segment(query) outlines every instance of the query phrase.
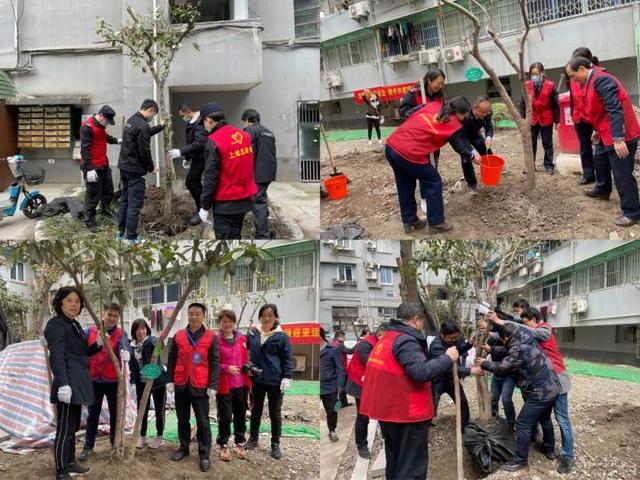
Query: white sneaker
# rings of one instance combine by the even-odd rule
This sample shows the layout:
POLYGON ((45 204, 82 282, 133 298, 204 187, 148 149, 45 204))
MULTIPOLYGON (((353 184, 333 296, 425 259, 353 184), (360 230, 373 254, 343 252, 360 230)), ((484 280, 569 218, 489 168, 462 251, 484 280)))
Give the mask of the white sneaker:
POLYGON ((381 139, 379 139, 378 142, 379 145, 382 145, 383 143, 381 139))
POLYGON ((157 436, 148 443, 148 447, 151 449, 156 449, 165 444, 162 436, 157 436))
POLYGON ((140 437, 137 442, 136 447, 136 448, 141 449, 145 447, 146 439, 146 437, 140 437))
POLYGON ((427 211, 427 206, 426 199, 421 199, 421 209, 425 214, 427 211))
POLYGON ((372 145, 372 141, 370 139, 368 142, 368 145, 372 145))

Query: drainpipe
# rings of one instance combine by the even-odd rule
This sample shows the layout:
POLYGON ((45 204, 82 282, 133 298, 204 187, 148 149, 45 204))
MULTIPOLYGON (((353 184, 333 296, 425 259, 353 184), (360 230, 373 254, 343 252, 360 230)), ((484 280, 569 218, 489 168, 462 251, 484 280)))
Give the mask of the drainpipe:
MULTIPOLYGON (((154 148, 156 156, 156 160, 158 163, 158 170, 156 174, 156 184, 158 187, 161 185, 160 180, 160 140, 159 135, 154 135, 154 148)), ((155 19, 156 12, 157 6, 157 0, 153 0, 153 16, 154 20, 153 27, 153 35, 155 41, 157 34, 157 27, 155 19)), ((155 81, 152 79, 153 85, 153 97, 154 101, 158 102, 158 89, 155 81)), ((154 41, 154 58, 156 58, 154 62, 154 68, 157 73, 157 66, 158 68, 157 60, 157 42, 154 41)), ((158 120, 157 115, 154 124, 158 126, 158 120)))

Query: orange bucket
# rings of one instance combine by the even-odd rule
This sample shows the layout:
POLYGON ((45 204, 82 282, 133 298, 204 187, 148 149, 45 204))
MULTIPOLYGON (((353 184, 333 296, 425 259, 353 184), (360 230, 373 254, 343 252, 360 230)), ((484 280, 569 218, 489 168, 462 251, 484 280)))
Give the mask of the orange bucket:
POLYGON ((505 164, 504 158, 494 155, 486 155, 481 157, 480 168, 480 175, 482 183, 487 186, 497 186, 500 182, 502 170, 505 164))
POLYGON ((324 180, 324 184, 330 199, 333 200, 338 200, 343 198, 347 196, 347 177, 344 175, 336 175, 338 176, 331 177, 324 180))

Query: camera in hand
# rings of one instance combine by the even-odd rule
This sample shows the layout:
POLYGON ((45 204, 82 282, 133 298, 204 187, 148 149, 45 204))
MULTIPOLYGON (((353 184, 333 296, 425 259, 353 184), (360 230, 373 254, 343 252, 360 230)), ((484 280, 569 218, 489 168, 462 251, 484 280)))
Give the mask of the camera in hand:
POLYGON ((243 373, 248 374, 253 377, 258 377, 262 374, 263 370, 254 365, 252 362, 247 362, 247 363, 243 365, 243 373))

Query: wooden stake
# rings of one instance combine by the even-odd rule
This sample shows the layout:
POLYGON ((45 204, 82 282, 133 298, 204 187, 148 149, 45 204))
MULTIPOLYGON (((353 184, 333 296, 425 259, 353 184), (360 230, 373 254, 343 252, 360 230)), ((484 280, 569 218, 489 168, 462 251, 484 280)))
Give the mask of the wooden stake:
POLYGON ((460 391, 460 387, 458 375, 458 365, 456 360, 453 365, 453 376, 455 396, 456 416, 456 442, 457 464, 457 480, 464 480, 463 468, 462 445, 462 425, 461 412, 460 391))

